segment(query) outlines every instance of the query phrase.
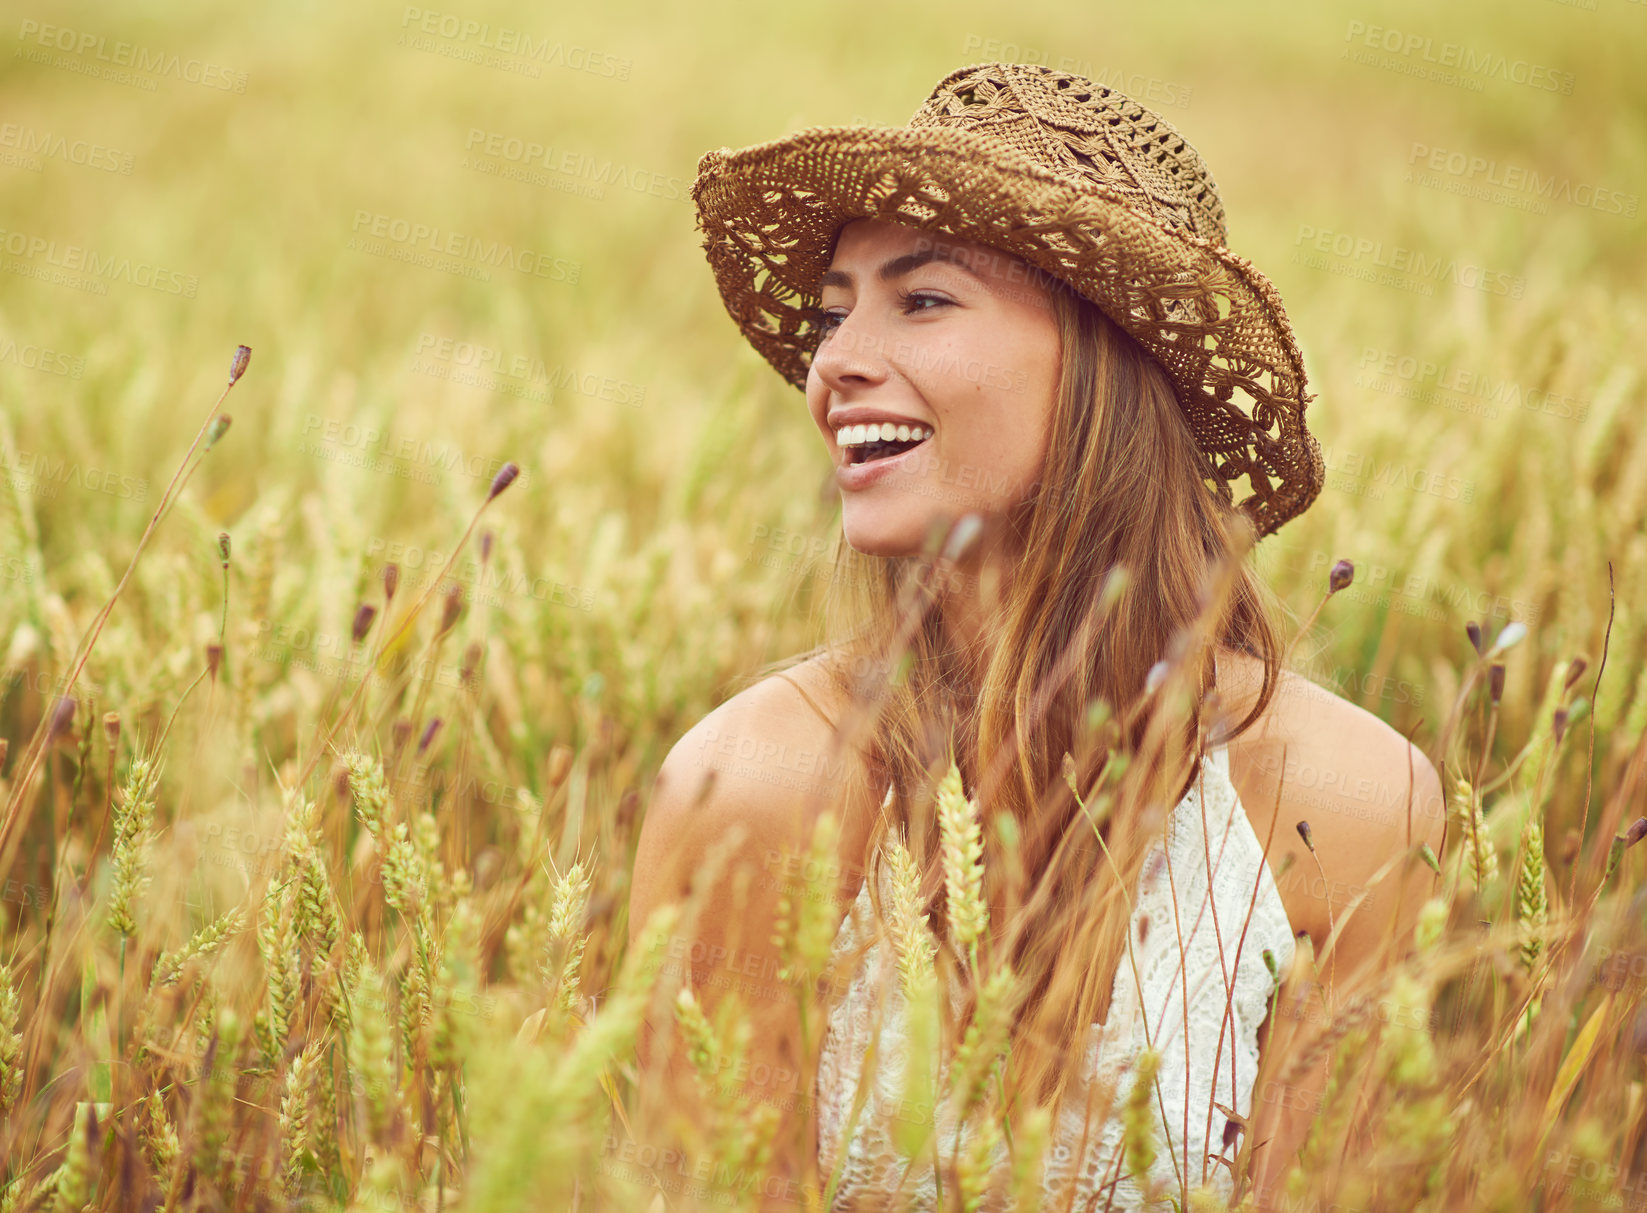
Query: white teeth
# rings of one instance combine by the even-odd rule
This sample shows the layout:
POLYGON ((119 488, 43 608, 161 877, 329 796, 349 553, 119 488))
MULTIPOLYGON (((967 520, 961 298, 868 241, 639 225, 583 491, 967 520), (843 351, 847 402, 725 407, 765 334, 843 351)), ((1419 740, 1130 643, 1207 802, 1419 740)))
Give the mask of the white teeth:
POLYGON ((908 441, 921 441, 931 436, 932 429, 922 426, 884 422, 844 426, 836 431, 837 444, 842 447, 858 446, 873 442, 908 441))

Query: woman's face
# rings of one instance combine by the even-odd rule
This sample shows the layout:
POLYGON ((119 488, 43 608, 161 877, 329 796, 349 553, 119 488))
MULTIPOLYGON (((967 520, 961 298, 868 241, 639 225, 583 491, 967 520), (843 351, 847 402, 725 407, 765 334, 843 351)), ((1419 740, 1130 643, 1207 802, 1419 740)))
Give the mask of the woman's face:
POLYGON ((1040 475, 1060 367, 1061 340, 1046 286, 1028 263, 993 248, 894 223, 861 219, 844 226, 820 290, 823 331, 806 384, 808 408, 833 458, 842 495, 844 536, 854 549, 871 555, 896 556, 916 552, 935 519, 953 520, 970 511, 999 518, 1022 499, 1040 475), (876 443, 891 425, 892 443, 876 443))

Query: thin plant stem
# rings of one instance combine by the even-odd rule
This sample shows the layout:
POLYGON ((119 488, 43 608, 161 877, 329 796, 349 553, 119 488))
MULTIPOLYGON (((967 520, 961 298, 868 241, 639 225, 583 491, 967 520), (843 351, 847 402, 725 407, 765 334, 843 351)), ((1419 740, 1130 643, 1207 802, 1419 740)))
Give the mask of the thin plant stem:
MULTIPOLYGON (((164 514, 197 449, 238 378, 231 378, 203 421, 141 537, 124 573, 109 599, 95 618, 61 693, 65 697, 70 695, 93 650, 106 622, 164 514)), ((23 771, 7 803, 4 822, 0 824, 0 871, 8 867, 7 846, 25 795, 30 787, 43 750, 45 735, 52 715, 49 711, 42 717, 31 740, 23 771)))

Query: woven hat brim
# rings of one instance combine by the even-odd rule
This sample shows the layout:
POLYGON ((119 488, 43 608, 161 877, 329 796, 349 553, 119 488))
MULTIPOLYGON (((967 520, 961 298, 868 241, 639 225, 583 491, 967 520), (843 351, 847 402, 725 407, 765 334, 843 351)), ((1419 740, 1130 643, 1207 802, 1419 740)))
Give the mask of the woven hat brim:
POLYGON ((725 149, 703 155, 692 191, 706 252, 725 306, 750 343, 790 384, 803 389, 816 337, 811 324, 821 278, 842 224, 864 218, 894 221, 999 248, 1072 285, 1145 347, 1164 366, 1199 444, 1222 481, 1248 480, 1253 495, 1238 503, 1263 537, 1314 501, 1325 479, 1319 445, 1303 424, 1308 397, 1302 359, 1275 288, 1251 263, 1227 249, 1143 213, 1114 188, 1057 174, 979 131, 967 129, 853 126, 816 128, 735 152, 725 149))

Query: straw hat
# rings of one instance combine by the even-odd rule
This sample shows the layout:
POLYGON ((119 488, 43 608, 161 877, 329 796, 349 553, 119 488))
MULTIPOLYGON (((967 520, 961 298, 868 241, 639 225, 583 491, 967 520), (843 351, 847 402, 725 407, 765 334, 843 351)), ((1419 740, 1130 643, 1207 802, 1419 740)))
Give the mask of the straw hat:
POLYGON ((1253 493, 1238 503, 1263 537, 1306 508, 1321 490, 1325 471, 1318 444, 1304 426, 1306 372, 1275 287, 1246 260, 1229 250, 1218 188, 1198 154, 1169 123, 1131 98, 1083 77, 1039 65, 992 63, 960 69, 942 80, 905 127, 818 127, 737 151, 722 148, 702 156, 692 191, 707 255, 727 310, 754 347, 792 384, 803 389, 817 336, 813 313, 839 228, 859 217, 898 222, 999 248, 1062 280, 1096 304, 1164 366, 1208 464, 1207 481, 1233 505, 1232 482, 1245 477, 1253 493))

